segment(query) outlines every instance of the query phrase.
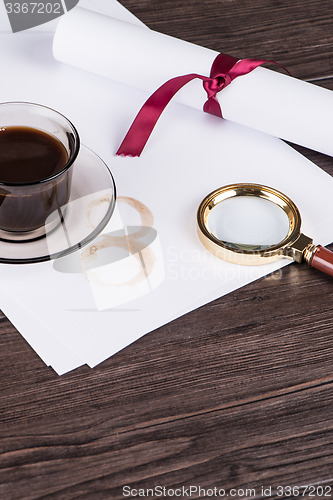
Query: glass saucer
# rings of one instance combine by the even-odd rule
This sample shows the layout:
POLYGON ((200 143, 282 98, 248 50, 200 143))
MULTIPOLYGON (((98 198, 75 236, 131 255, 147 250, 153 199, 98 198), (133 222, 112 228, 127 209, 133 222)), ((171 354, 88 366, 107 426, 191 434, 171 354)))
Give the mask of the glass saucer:
MULTIPOLYGON (((0 263, 13 264, 19 264, 36 263, 58 258, 73 252, 92 241, 104 228, 111 218, 116 203, 116 191, 114 179, 106 164, 92 151, 81 144, 80 152, 74 166, 72 182, 71 195, 68 203, 59 209, 57 214, 58 222, 57 227, 40 239, 29 241, 19 241, 15 242, 0 240, 0 263)), ((54 213, 50 216, 54 218, 54 213)))

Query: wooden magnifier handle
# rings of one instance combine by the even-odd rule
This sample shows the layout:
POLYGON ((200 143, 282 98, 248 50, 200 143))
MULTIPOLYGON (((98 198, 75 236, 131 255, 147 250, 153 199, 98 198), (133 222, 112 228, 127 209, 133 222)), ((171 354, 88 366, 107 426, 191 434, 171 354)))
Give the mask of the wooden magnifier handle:
POLYGON ((313 254, 309 264, 313 267, 333 277, 333 252, 320 245, 318 245, 313 254))

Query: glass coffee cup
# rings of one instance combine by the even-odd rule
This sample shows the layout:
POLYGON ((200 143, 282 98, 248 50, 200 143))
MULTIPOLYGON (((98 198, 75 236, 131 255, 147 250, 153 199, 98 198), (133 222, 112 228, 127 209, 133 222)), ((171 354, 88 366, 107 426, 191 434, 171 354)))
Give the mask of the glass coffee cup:
POLYGON ((30 241, 40 238, 56 228, 59 223, 60 208, 66 206, 70 196, 72 176, 75 161, 80 150, 80 141, 78 133, 74 126, 65 116, 50 108, 38 104, 23 102, 9 102, 0 104, 0 240, 19 242, 30 241))

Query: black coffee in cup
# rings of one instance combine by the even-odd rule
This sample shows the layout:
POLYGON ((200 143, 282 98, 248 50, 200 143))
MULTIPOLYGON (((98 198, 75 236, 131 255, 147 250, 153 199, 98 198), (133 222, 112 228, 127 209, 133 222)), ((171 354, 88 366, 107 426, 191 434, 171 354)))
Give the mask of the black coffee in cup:
POLYGON ((74 162, 78 154, 80 142, 76 129, 63 115, 49 108, 35 104, 25 103, 5 103, 0 105, 0 239, 12 241, 27 241, 44 236, 61 222, 70 197, 71 183, 74 162))
POLYGON ((65 166, 68 160, 68 155, 66 149, 59 140, 44 132, 30 127, 12 126, 0 128, 0 181, 7 183, 22 183, 37 182, 50 177, 61 171, 65 166))

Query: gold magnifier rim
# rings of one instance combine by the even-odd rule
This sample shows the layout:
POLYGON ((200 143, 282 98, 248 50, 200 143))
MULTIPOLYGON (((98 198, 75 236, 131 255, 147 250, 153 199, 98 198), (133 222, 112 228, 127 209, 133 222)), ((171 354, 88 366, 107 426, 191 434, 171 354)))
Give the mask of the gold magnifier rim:
POLYGON ((283 256, 288 256, 288 250, 292 244, 299 237, 301 228, 301 218, 299 210, 293 201, 283 193, 273 188, 264 185, 251 183, 238 183, 224 186, 215 190, 206 196, 200 204, 197 213, 197 217, 198 235, 200 240, 209 251, 218 257, 229 262, 245 265, 255 265, 266 264, 279 259, 283 256), (252 196, 265 199, 279 206, 287 215, 289 222, 289 229, 285 238, 279 243, 264 249, 254 250, 238 249, 231 246, 215 237, 210 231, 208 225, 208 218, 211 211, 215 206, 223 201, 238 196, 252 196))

